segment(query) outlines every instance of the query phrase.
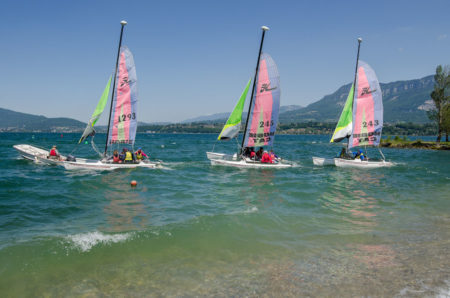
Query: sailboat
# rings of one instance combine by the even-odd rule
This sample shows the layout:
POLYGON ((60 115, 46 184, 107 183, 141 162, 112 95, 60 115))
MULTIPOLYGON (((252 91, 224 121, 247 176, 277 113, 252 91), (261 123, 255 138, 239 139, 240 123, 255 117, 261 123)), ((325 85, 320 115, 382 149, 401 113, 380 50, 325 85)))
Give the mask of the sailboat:
POLYGON ((374 71, 366 62, 359 60, 360 46, 362 39, 358 37, 358 49, 354 81, 352 85, 339 120, 330 142, 339 142, 345 139, 348 140, 347 147, 343 149, 339 157, 333 158, 327 158, 313 157, 313 161, 314 165, 335 165, 339 167, 369 168, 389 167, 394 163, 386 161, 384 156, 379 147, 383 123, 383 111, 382 94, 379 82, 374 71), (382 159, 368 159, 366 153, 364 158, 354 158, 349 152, 351 148, 358 147, 364 147, 365 150, 367 146, 377 147, 382 159))
POLYGON ((119 45, 113 84, 106 142, 104 153, 99 152, 93 141, 95 133, 94 126, 97 121, 100 117, 106 105, 111 83, 111 77, 109 80, 93 114, 88 124, 79 141, 80 143, 90 136, 92 137, 91 142, 94 149, 103 158, 100 160, 92 160, 82 159, 65 161, 63 164, 66 169, 80 169, 111 170, 119 168, 133 168, 140 167, 153 168, 161 166, 160 162, 145 160, 133 163, 114 163, 108 155, 108 148, 110 151, 115 147, 129 145, 133 148, 135 140, 137 127, 137 80, 135 66, 133 56, 128 47, 121 45, 124 26, 128 23, 125 21, 121 21, 121 29, 119 45))
MULTIPOLYGON (((250 102, 241 145, 237 153, 232 155, 223 153, 212 152, 207 152, 207 157, 211 162, 212 165, 218 165, 239 167, 246 168, 285 168, 293 166, 279 158, 273 163, 263 163, 250 158, 244 154, 245 149, 250 148, 267 146, 269 147, 273 146, 278 118, 280 102, 280 89, 279 76, 276 64, 269 54, 262 52, 263 43, 266 31, 270 30, 266 26, 262 26, 262 35, 253 85, 250 98, 250 102)), ((237 138, 241 127, 242 115, 247 95, 251 82, 251 78, 246 85, 234 109, 218 137, 219 141, 237 138)))

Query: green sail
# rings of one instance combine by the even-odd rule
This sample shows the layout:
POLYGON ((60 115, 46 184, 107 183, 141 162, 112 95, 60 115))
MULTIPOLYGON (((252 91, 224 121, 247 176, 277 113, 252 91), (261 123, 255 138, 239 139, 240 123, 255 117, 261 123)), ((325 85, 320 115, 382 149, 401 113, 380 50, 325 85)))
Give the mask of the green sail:
POLYGON ((91 118, 88 124, 79 141, 80 144, 83 141, 90 135, 94 132, 94 128, 93 127, 100 117, 106 105, 110 89, 111 81, 111 75, 101 97, 91 118))
POLYGON ((218 140, 227 140, 235 137, 238 135, 242 118, 242 114, 245 102, 246 97, 250 86, 251 80, 250 79, 241 95, 239 100, 230 116, 229 117, 220 134, 218 137, 218 140))
POLYGON ((352 127, 353 104, 354 92, 354 86, 353 84, 349 93, 343 110, 342 111, 340 118, 337 124, 336 128, 330 141, 331 142, 339 142, 343 139, 351 135, 352 127))

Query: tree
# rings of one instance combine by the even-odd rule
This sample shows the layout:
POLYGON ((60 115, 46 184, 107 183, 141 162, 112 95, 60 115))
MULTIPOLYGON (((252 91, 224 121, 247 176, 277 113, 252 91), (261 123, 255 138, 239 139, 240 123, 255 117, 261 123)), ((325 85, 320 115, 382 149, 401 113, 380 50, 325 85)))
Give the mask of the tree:
POLYGON ((436 142, 440 142, 442 136, 442 132, 445 131, 448 139, 448 130, 444 130, 444 126, 445 118, 448 117, 448 113, 444 113, 444 109, 446 112, 447 106, 450 102, 450 70, 449 66, 443 67, 439 64, 436 69, 436 73, 434 77, 435 84, 433 90, 430 95, 433 101, 435 106, 433 110, 429 111, 428 117, 436 122, 438 129, 438 134, 436 142))
POLYGON ((449 142, 449 140, 448 136, 450 132, 450 102, 448 102, 444 105, 443 110, 443 131, 445 132, 446 136, 446 142, 449 142))

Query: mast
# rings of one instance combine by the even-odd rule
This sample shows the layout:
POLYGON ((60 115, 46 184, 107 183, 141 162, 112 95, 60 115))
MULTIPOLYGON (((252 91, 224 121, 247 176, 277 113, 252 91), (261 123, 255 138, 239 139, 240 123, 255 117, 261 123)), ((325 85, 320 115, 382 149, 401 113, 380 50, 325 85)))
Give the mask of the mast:
POLYGON ((108 128, 107 130, 105 147, 104 156, 106 157, 108 142, 109 135, 110 125, 112 110, 114 96, 115 88, 117 73, 119 58, 122 39, 124 27, 128 23, 124 20, 120 21, 121 27, 120 37, 117 55, 115 70, 114 75, 113 87, 112 91, 110 109, 108 124, 108 128))
MULTIPOLYGON (((353 115, 354 101, 355 93, 357 96, 356 83, 357 76, 359 57, 360 49, 360 45, 362 41, 362 38, 358 38, 358 48, 356 62, 355 72, 353 85, 354 91, 353 99, 352 104, 352 113, 353 115)), ((349 136, 347 136, 347 140, 348 142, 347 147, 347 151, 350 147, 349 138, 349 136)), ((352 121, 353 123, 353 118, 352 121)), ((352 132, 353 134, 353 131, 352 132)))
POLYGON ((252 90, 248 112, 245 126, 244 133, 241 146, 241 153, 242 153, 246 135, 249 120, 253 99, 256 83, 257 74, 258 74, 260 58, 262 50, 264 38, 265 36, 265 32, 269 30, 269 28, 265 26, 262 26, 261 28, 263 32, 262 31, 262 36, 260 44, 259 53, 258 55, 256 68, 255 75, 254 77, 252 90))

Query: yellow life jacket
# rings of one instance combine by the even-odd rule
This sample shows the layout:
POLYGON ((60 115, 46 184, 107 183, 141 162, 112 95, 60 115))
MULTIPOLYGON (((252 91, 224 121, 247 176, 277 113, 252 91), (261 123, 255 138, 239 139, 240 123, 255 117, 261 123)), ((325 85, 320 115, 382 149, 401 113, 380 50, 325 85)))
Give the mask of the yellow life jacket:
POLYGON ((128 151, 126 152, 125 161, 132 161, 133 159, 132 160, 132 155, 130 151, 128 151))
POLYGON ((136 159, 141 160, 143 159, 142 151, 141 153, 137 152, 135 153, 136 159))

